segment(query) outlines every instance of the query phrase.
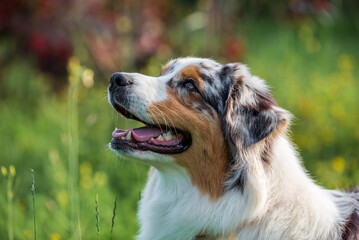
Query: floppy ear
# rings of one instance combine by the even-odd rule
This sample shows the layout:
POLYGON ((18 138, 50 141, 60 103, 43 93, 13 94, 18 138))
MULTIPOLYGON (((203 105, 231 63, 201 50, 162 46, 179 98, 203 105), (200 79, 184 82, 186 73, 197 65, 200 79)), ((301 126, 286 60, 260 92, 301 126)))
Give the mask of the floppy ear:
POLYGON ((264 82, 264 81, 255 76, 251 76, 245 65, 237 64, 232 64, 230 65, 233 69, 231 76, 232 80, 225 108, 225 112, 223 117, 224 127, 227 137, 236 147, 248 147, 262 140, 275 132, 283 129, 288 125, 290 118, 290 114, 286 111, 278 106, 264 82))

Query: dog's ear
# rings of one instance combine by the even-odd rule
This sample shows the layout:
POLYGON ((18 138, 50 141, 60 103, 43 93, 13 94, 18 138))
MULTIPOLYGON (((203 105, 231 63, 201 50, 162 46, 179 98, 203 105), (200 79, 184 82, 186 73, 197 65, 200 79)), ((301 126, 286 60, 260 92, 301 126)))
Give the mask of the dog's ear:
POLYGON ((260 141, 274 133, 285 129, 289 122, 290 118, 290 114, 282 108, 280 108, 273 98, 271 93, 263 80, 250 74, 246 66, 241 64, 228 64, 223 67, 230 75, 226 77, 230 79, 228 95, 225 105, 225 109, 223 119, 223 127, 228 139, 237 147, 248 147, 260 141))

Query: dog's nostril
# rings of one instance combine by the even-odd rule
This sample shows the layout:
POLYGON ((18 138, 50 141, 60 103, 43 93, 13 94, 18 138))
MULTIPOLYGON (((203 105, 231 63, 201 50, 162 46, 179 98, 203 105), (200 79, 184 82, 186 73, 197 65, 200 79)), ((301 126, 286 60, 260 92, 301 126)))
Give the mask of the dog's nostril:
POLYGON ((118 86, 126 86, 131 84, 132 83, 131 79, 127 76, 123 75, 125 74, 118 73, 114 73, 111 77, 111 83, 118 86))

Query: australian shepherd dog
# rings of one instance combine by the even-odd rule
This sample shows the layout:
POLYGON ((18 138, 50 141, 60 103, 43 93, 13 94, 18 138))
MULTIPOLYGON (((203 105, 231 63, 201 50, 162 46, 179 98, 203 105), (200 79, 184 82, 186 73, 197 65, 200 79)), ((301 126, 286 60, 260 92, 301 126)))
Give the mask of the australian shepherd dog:
POLYGON ((129 158, 152 166, 149 176, 139 207, 138 216, 140 223, 140 230, 137 239, 146 240, 234 239, 249 240, 338 240, 359 239, 359 194, 355 191, 348 192, 325 189, 315 184, 306 172, 294 147, 287 135, 291 114, 277 104, 267 86, 263 80, 251 74, 245 65, 237 63, 222 65, 210 59, 196 58, 180 58, 171 61, 163 67, 162 72, 157 78, 137 73, 118 72, 112 75, 108 91, 108 99, 113 108, 124 117, 144 123, 144 127, 122 130, 117 128, 112 134, 113 138, 109 145, 112 150, 129 158))

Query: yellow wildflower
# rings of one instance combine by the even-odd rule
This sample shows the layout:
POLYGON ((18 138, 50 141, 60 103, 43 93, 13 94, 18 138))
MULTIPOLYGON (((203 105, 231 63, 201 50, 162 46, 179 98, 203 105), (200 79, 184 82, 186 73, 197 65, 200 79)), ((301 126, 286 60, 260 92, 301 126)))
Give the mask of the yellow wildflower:
POLYGON ((15 167, 12 165, 10 165, 9 168, 10 174, 11 176, 15 176, 16 172, 15 167))
POLYGON ((1 166, 1 171, 3 176, 6 176, 7 174, 7 168, 5 166, 1 166))
POLYGON ((79 59, 77 57, 73 56, 74 57, 71 57, 68 63, 68 70, 70 74, 69 73, 69 78, 68 78, 70 83, 73 84, 77 84, 80 79, 80 75, 81 67, 79 59))
POLYGON ((90 162, 82 162, 80 165, 80 173, 82 176, 87 175, 91 175, 92 173, 92 166, 90 162))
POLYGON ((85 69, 82 74, 82 79, 83 85, 87 88, 91 88, 94 84, 94 74, 93 70, 89 69, 85 69))
POLYGON ((53 240, 61 240, 61 238, 59 234, 58 233, 54 233, 50 235, 50 239, 53 240))
POLYGON ((339 157, 334 158, 332 161, 332 166, 335 171, 339 173, 342 173, 344 171, 345 167, 345 162, 344 158, 339 156, 339 157))

